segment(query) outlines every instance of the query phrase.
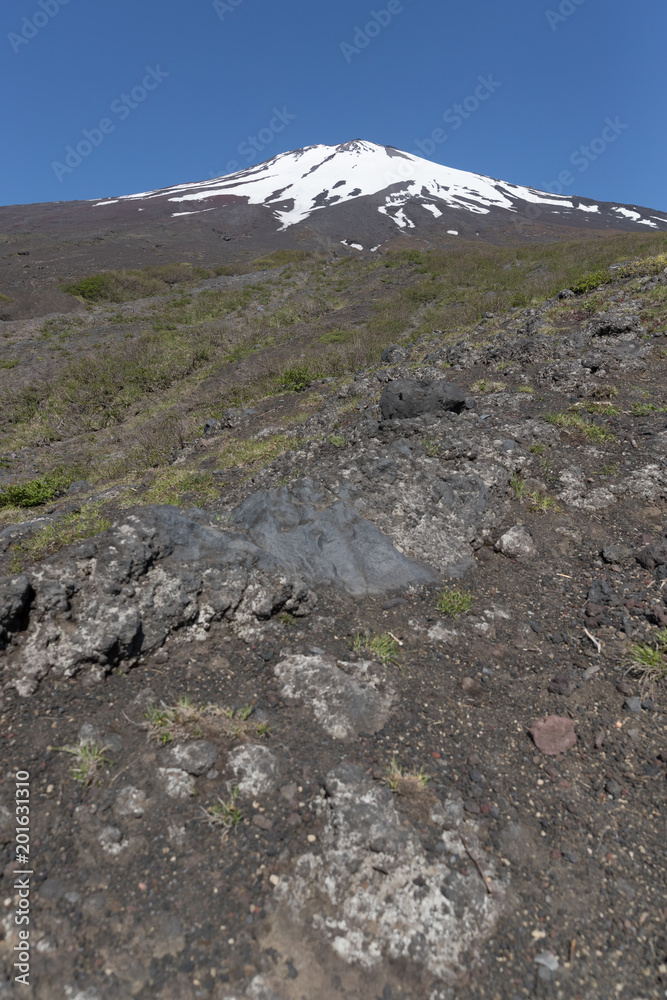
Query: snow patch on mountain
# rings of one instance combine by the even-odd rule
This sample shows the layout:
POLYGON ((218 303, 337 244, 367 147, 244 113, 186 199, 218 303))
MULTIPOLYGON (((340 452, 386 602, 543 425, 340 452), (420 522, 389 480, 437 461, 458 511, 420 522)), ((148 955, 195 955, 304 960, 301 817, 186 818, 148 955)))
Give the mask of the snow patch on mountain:
MULTIPOLYGON (((263 205, 271 209, 282 230, 307 219, 315 212, 365 196, 381 197, 377 211, 391 219, 401 229, 414 229, 416 224, 405 209, 419 206, 438 219, 446 208, 487 216, 496 208, 515 214, 522 214, 522 202, 542 207, 546 215, 570 214, 576 211, 600 215, 600 206, 588 200, 556 195, 438 164, 390 147, 356 139, 338 146, 314 145, 279 155, 265 162, 223 177, 125 196, 122 201, 166 199, 175 206, 173 216, 205 211, 205 202, 223 197, 247 200, 249 205, 263 205)), ((654 215, 646 219, 640 210, 618 206, 611 209, 618 216, 657 229, 662 222, 667 227, 667 219, 654 215)), ((95 206, 118 203, 116 199, 95 206)))

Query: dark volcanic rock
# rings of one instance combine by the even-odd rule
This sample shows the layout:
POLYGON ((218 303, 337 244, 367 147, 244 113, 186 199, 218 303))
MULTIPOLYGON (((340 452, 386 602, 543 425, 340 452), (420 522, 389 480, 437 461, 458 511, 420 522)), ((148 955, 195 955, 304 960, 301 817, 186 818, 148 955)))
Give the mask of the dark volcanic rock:
POLYGON ((394 345, 390 345, 381 353, 381 361, 386 363, 395 364, 406 361, 410 358, 411 353, 410 349, 404 346, 394 345))
POLYGON ((32 694, 44 676, 70 677, 86 669, 93 679, 100 679, 116 665, 134 666, 139 657, 160 648, 170 633, 188 627, 193 636, 206 631, 212 622, 223 619, 250 626, 285 611, 297 616, 307 615, 317 599, 308 585, 328 584, 354 595, 376 594, 438 580, 438 574, 401 554, 386 535, 341 500, 323 511, 316 508, 317 492, 308 480, 292 488, 257 493, 240 506, 232 520, 249 534, 219 530, 204 511, 181 512, 171 506, 146 506, 94 539, 66 548, 43 564, 38 578, 19 577, 2 583, 3 603, 0 607, 0 630, 18 627, 34 591, 35 597, 28 622, 27 642, 10 656, 14 684, 21 695, 32 694))
POLYGON ((232 523, 244 530, 252 541, 275 557, 284 571, 295 574, 312 586, 331 584, 353 595, 376 594, 403 589, 410 584, 426 584, 438 579, 435 572, 402 555, 382 532, 345 503, 340 501, 323 510, 316 508, 322 497, 312 481, 304 480, 291 487, 259 492, 248 498, 233 514, 232 523))
POLYGON ((585 331, 593 336, 617 336, 631 332, 636 332, 640 326, 640 320, 638 315, 618 309, 613 309, 600 313, 592 318, 585 331))
POLYGON ((438 381, 418 380, 401 378, 389 383, 383 391, 380 402, 381 415, 384 420, 409 418, 431 413, 440 413, 448 411, 460 412, 464 409, 466 398, 462 389, 457 384, 438 381))
POLYGON ((663 538, 659 542, 645 546, 637 554, 637 560, 643 568, 651 570, 663 565, 667 564, 667 539, 663 538))
POLYGON ((588 601, 594 604, 608 604, 612 596, 610 587, 606 580, 595 580, 592 584, 588 592, 588 601))
POLYGON ((34 595, 33 589, 29 579, 25 574, 20 576, 4 581, 0 593, 0 649, 4 645, 8 632, 17 629, 22 618, 26 613, 31 600, 34 595))

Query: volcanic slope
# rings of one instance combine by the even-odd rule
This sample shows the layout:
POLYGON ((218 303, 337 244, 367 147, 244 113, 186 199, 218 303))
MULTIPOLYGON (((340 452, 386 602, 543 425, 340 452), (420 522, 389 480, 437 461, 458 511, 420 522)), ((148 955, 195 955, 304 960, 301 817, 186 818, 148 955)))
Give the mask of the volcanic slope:
POLYGON ((473 246, 342 257, 291 250, 202 274, 191 266, 89 275, 70 289, 77 311, 3 323, 0 494, 0 891, 0 998, 13 1000, 17 858, 14 773, 26 769, 31 783, 31 993, 38 1000, 60 996, 90 1000, 301 1000, 305 997, 455 1000, 664 996, 667 986, 664 831, 667 526, 667 244, 659 232, 517 248, 473 246))
MULTIPOLYGON (((34 299, 37 288, 42 292, 43 311, 65 309, 57 282, 95 270, 186 260, 210 266, 283 248, 335 251, 342 246, 368 251, 399 249, 420 240, 425 247, 449 246, 463 240, 501 244, 521 244, 582 237, 602 231, 655 232, 667 230, 667 213, 634 205, 598 202, 589 198, 557 195, 437 164, 389 146, 358 140, 334 146, 316 145, 281 154, 265 162, 224 177, 95 201, 0 207, 0 227, 5 245, 0 262, 0 288, 16 300, 34 299)), ((7 315, 19 317, 16 308, 7 315)))

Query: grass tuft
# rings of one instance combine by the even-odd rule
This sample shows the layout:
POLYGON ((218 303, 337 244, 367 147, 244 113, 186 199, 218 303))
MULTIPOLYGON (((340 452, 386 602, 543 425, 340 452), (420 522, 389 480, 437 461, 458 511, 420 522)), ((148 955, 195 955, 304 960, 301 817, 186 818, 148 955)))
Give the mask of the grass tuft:
POLYGON ((638 678, 645 687, 651 687, 656 683, 667 678, 667 661, 665 657, 667 650, 667 629, 662 629, 655 633, 655 644, 641 642, 631 645, 629 651, 629 664, 625 672, 638 678))
POLYGON ((75 765, 71 769, 71 773, 74 779, 86 788, 96 782, 99 770, 105 765, 110 765, 111 761, 103 755, 107 748, 94 742, 81 741, 80 744, 53 748, 59 751, 73 755, 76 759, 75 765))
POLYGON ((358 653, 366 651, 383 664, 399 665, 399 659, 400 645, 394 636, 388 633, 377 635, 372 637, 357 633, 350 644, 353 651, 358 653))
POLYGON ((596 443, 601 443, 616 440, 616 436, 610 431, 605 428, 592 423, 584 418, 581 414, 575 413, 562 413, 558 414, 545 414, 545 420, 565 430, 579 432, 590 441, 596 443))
POLYGON ((400 792, 401 789, 408 790, 411 784, 415 790, 422 791, 432 778, 422 769, 417 772, 403 772, 394 756, 387 770, 386 780, 389 787, 393 792, 400 792))
POLYGON ((437 605, 437 610, 443 614, 453 618, 457 618, 467 613, 472 608, 472 592, 458 587, 442 590, 439 594, 437 605))
POLYGON ((241 823, 243 819, 243 815, 242 811, 236 804, 240 791, 239 786, 233 786, 229 797, 226 801, 219 797, 213 805, 202 811, 210 824, 216 826, 222 826, 227 832, 241 823))

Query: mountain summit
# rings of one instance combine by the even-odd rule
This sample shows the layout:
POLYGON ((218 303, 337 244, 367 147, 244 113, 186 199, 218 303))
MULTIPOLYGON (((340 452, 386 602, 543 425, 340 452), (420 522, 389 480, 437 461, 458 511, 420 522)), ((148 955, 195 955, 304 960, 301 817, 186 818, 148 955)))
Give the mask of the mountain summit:
POLYGON ((62 284, 98 270, 144 268, 148 263, 191 262, 213 267, 286 249, 350 252, 386 252, 411 246, 421 249, 456 246, 459 242, 516 245, 571 240, 621 232, 649 233, 667 231, 667 213, 635 206, 550 193, 438 164, 395 148, 358 139, 335 146, 313 145, 286 153, 229 175, 139 193, 102 199, 0 207, 0 230, 8 242, 8 253, 0 259, 0 288, 12 301, 3 307, 3 318, 16 318, 72 309, 72 299, 59 289, 62 284))
POLYGON ((354 202, 354 212, 367 240, 382 237, 387 231, 385 220, 390 220, 393 230, 434 230, 456 236, 463 230, 479 235, 491 224, 512 224, 517 218, 562 223, 578 227, 667 230, 667 216, 649 209, 553 194, 441 165, 393 148, 358 139, 336 146, 314 145, 281 154, 258 165, 204 182, 195 182, 94 203, 96 208, 132 203, 142 210, 156 202, 174 218, 213 212, 244 200, 248 206, 262 206, 270 211, 280 231, 335 210, 334 217, 343 218, 339 209, 354 202))

